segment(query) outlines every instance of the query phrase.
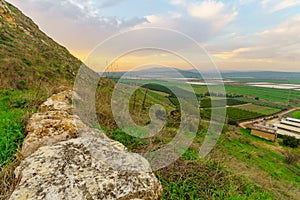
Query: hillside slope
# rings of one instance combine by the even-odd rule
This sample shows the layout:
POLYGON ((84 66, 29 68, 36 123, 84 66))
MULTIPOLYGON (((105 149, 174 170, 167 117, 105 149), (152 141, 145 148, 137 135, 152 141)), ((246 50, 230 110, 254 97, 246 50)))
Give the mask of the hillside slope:
POLYGON ((63 83, 70 83, 74 78, 78 69, 81 64, 79 60, 70 54, 67 49, 58 44, 41 31, 39 29, 37 25, 29 18, 24 15, 20 10, 8 3, 2 0, 0 0, 0 88, 5 89, 23 89, 43 86, 45 89, 48 85, 57 86, 63 83))
POLYGON ((20 163, 21 158, 17 151, 22 145, 23 140, 25 137, 25 126, 30 115, 35 112, 40 104, 48 97, 52 94, 72 87, 77 72, 82 62, 70 54, 67 49, 58 44, 39 29, 37 25, 29 18, 25 16, 22 12, 12 5, 2 0, 0 0, 0 181, 0 199, 4 199, 8 197, 15 184, 14 173, 14 169, 20 163))

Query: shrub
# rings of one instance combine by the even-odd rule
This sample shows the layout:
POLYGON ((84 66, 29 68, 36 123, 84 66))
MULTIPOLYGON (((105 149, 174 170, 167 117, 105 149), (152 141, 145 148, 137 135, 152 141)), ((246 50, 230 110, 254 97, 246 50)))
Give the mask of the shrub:
POLYGON ((295 148, 299 146, 300 142, 300 140, 295 138, 296 137, 290 136, 284 136, 282 137, 283 141, 283 145, 288 146, 292 148, 295 148))

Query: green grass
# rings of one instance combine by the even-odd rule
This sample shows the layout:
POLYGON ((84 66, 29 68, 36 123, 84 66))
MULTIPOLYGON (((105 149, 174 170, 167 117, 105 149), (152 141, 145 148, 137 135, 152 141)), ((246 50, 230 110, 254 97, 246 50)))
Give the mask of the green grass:
POLYGON ((44 92, 37 90, 28 90, 24 91, 18 90, 0 90, 0 170, 14 161, 16 152, 20 148, 25 137, 24 130, 26 121, 25 117, 31 113, 36 112, 37 108, 41 103, 45 101, 47 96, 44 92))
POLYGON ((299 111, 295 111, 291 113, 291 115, 293 118, 300 119, 300 111, 298 110, 299 111))
POLYGON ((272 108, 270 107, 260 106, 252 104, 247 104, 245 105, 234 106, 236 107, 234 108, 238 108, 244 110, 255 112, 261 113, 263 115, 269 115, 274 114, 281 111, 280 109, 272 108))
POLYGON ((277 180, 284 180, 291 184, 294 184, 295 187, 300 187, 300 176, 296 175, 300 173, 299 166, 296 164, 290 165, 285 162, 285 157, 278 153, 263 146, 259 143, 266 143, 271 146, 275 145, 271 142, 267 142, 263 140, 250 135, 249 130, 243 129, 241 130, 242 136, 240 137, 236 137, 229 139, 223 140, 221 145, 225 146, 225 150, 228 154, 232 155, 240 161, 245 163, 248 165, 256 167, 270 175, 273 178, 277 180), (297 171, 297 173, 294 172, 297 171))
POLYGON ((144 145, 145 146, 149 144, 149 143, 146 139, 142 139, 129 135, 123 131, 122 131, 118 129, 111 134, 109 136, 113 139, 120 142, 121 143, 125 146, 130 150, 137 149, 142 149, 144 145))
POLYGON ((221 165, 212 160, 200 161, 185 161, 179 160, 171 166, 161 170, 156 173, 163 186, 163 199, 169 200, 176 199, 241 199, 275 199, 269 192, 262 190, 259 186, 249 182, 249 181, 233 176, 221 165))
POLYGON ((0 91, 0 114, 1 118, 0 119, 0 172, 2 167, 6 166, 14 160, 15 153, 21 145, 23 140, 25 136, 23 132, 24 126, 22 121, 24 114, 25 116, 26 111, 23 107, 26 103, 26 101, 16 96, 16 94, 10 91, 0 91))

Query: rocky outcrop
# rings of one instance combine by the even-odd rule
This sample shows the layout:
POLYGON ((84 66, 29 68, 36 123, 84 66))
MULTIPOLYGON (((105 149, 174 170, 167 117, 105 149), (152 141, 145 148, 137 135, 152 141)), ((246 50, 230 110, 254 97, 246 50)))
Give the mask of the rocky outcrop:
POLYGON ((26 156, 15 172, 16 176, 20 181, 17 187, 10 198, 11 200, 20 199, 53 199, 57 200, 62 199, 153 199, 159 199, 161 195, 161 185, 153 173, 147 160, 138 154, 131 153, 120 143, 112 140, 99 130, 90 128, 81 122, 77 116, 72 115, 71 108, 71 91, 67 91, 53 96, 40 106, 39 110, 40 112, 32 116, 26 129, 28 133, 23 146, 22 152, 26 156))
POLYGON ((0 18, 12 26, 14 27, 18 26, 16 24, 15 18, 14 18, 12 13, 10 9, 8 7, 5 1, 1 0, 0 1, 0 18))

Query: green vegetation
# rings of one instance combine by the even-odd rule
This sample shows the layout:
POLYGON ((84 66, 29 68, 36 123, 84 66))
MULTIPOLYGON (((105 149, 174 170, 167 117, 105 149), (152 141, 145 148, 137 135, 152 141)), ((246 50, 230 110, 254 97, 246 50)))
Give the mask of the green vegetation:
POLYGON ((276 180, 283 180, 289 183, 294 185, 296 187, 300 187, 300 177, 296 174, 300 172, 300 167, 296 164, 291 165, 287 163, 285 157, 279 152, 272 150, 272 148, 276 148, 273 143, 267 143, 263 140, 250 135, 250 131, 245 129, 241 129, 242 136, 235 136, 228 138, 224 139, 219 145, 225 151, 230 155, 234 156, 238 161, 245 163, 250 166, 252 166, 267 173, 270 176, 276 180))
POLYGON ((149 143, 146 139, 142 139, 128 135, 128 134, 121 130, 118 129, 111 134, 109 136, 113 139, 120 142, 126 146, 129 150, 135 150, 142 149, 142 147, 149 144, 149 143))
MULTIPOLYGON (((237 125, 238 123, 238 122, 250 119, 259 118, 257 117, 264 116, 260 113, 254 112, 240 109, 235 107, 228 107, 227 109, 228 123, 232 125, 237 125)), ((206 119, 207 120, 211 119, 211 113, 212 109, 218 114, 219 113, 217 112, 222 110, 219 108, 208 108, 204 109, 201 109, 200 111, 202 119, 206 119)))
POLYGON ((246 102, 235 99, 230 98, 226 99, 218 99, 204 98, 203 100, 202 98, 200 104, 201 108, 211 108, 212 106, 212 102, 215 108, 216 107, 224 107, 225 105, 230 106, 234 106, 239 105, 246 104, 246 102))
POLYGON ((288 146, 292 148, 297 148, 300 144, 300 140, 295 138, 296 137, 290 136, 285 135, 283 136, 282 137, 283 141, 283 145, 288 146))
POLYGON ((300 91, 292 90, 279 89, 269 88, 263 88, 251 86, 239 85, 231 86, 227 85, 229 86, 226 86, 226 92, 230 93, 241 94, 247 96, 257 97, 261 99, 267 100, 275 102, 287 103, 288 104, 292 103, 296 105, 300 104, 299 101, 300 91), (290 102, 288 102, 288 99, 290 99, 290 102))
POLYGON ((263 99, 258 100, 254 100, 256 99, 252 97, 239 97, 241 98, 237 98, 237 99, 245 102, 254 104, 255 105, 266 107, 276 108, 282 110, 284 110, 290 108, 290 106, 286 105, 287 104, 272 101, 266 100, 261 100, 263 99))
POLYGON ((188 161, 180 160, 168 167, 157 172, 157 175, 163 186, 163 199, 223 199, 274 199, 270 193, 263 190, 257 185, 253 184, 246 180, 233 176, 221 165, 212 160, 202 161, 188 161))
POLYGON ((291 115, 293 118, 300 119, 300 110, 296 111, 295 111, 291 113, 291 115))
POLYGON ((24 128, 24 124, 22 122, 23 117, 26 112, 23 108, 27 102, 23 100, 14 99, 14 94, 10 91, 0 91, 0 117, 1 115, 0 124, 0 172, 2 169, 2 167, 6 166, 11 163, 14 159, 15 154, 19 147, 20 147, 25 136, 23 132, 24 128))
POLYGON ((66 48, 62 47, 38 29, 32 20, 25 16, 16 8, 8 3, 9 8, 14 15, 18 27, 16 28, 11 27, 5 20, 1 20, 0 23, 1 28, 0 35, 0 89, 23 89, 37 87, 43 87, 45 90, 54 86, 60 86, 68 84, 74 79, 77 71, 81 63, 78 59, 71 55, 66 48))
POLYGON ((244 110, 255 112, 261 113, 263 115, 271 115, 279 112, 282 110, 278 109, 269 107, 267 107, 251 104, 247 104, 243 105, 235 106, 237 108, 244 110))
POLYGON ((47 95, 44 90, 44 92, 37 90, 27 90, 26 93, 22 91, 18 90, 0 90, 0 117, 1 115, 0 124, 0 171, 9 164, 14 161, 16 152, 21 148, 24 137, 25 138, 24 130, 26 123, 27 118, 28 120, 29 115, 36 111, 37 107, 44 101, 46 100, 47 95))

